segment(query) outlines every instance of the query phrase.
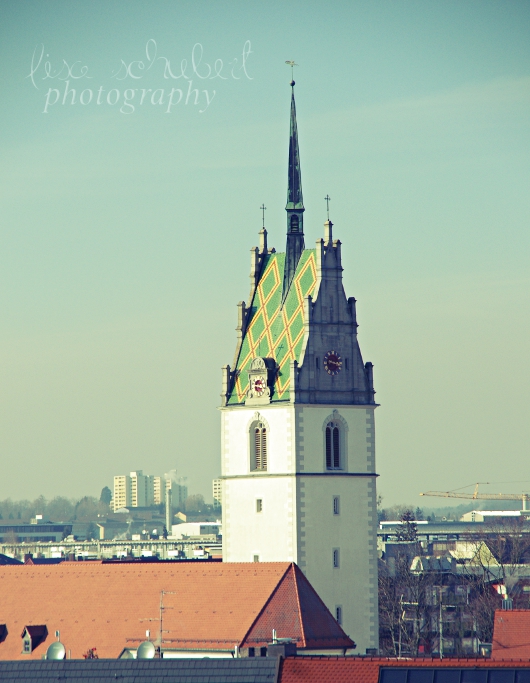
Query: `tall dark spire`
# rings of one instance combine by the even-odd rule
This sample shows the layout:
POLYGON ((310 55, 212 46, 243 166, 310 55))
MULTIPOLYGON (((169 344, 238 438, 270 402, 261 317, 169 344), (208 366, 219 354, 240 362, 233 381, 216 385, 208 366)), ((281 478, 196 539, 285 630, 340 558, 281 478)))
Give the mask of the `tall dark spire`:
POLYGON ((289 156, 288 167, 288 186, 286 210, 287 214, 287 238, 283 290, 283 299, 285 299, 296 270, 300 257, 304 248, 303 217, 304 208, 303 204, 300 161, 294 92, 295 83, 293 79, 290 84, 292 88, 290 123, 289 156))

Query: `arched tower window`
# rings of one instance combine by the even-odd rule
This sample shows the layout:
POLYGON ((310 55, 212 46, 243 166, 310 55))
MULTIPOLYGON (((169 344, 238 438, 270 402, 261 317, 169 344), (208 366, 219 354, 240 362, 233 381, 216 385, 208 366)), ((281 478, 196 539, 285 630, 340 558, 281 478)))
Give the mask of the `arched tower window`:
POLYGON ((331 421, 326 425, 325 436, 326 464, 326 468, 329 470, 342 468, 340 446, 340 427, 338 422, 331 421))
POLYGON ((290 222, 291 232, 295 232, 298 233, 299 231, 299 219, 298 215, 294 214, 291 217, 290 222))
POLYGON ((251 470, 258 471, 267 471, 267 427, 263 422, 259 421, 252 424, 250 437, 251 441, 251 470))

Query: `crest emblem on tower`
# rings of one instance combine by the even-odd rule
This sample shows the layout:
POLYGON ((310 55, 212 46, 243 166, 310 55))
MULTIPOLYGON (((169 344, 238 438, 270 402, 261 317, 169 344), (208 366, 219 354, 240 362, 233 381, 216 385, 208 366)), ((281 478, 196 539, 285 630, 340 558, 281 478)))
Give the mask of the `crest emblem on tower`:
POLYGON ((269 404, 271 400, 271 388, 273 385, 276 366, 274 359, 260 357, 256 357, 251 362, 248 372, 248 386, 245 403, 247 405, 262 405, 269 404))

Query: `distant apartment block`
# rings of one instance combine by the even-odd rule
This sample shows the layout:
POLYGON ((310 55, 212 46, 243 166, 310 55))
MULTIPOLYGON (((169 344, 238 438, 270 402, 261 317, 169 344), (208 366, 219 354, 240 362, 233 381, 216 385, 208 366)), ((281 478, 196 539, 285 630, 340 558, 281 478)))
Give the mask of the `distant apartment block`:
POLYGON ((135 507, 147 507, 166 503, 166 490, 171 489, 171 507, 175 510, 184 510, 186 500, 188 496, 187 477, 176 477, 176 470, 172 470, 163 476, 144 475, 142 470, 132 471, 129 475, 118 475, 114 477, 114 487, 112 505, 114 511, 124 508, 135 507))
POLYGON ((161 492, 162 488, 161 477, 157 477, 150 475, 144 475, 142 470, 132 471, 129 475, 119 475, 114 477, 114 484, 113 507, 114 511, 118 510, 125 507, 146 507, 157 504, 162 502, 161 492))
POLYGON ((162 482, 163 481, 162 477, 155 476, 153 479, 154 499, 154 504, 157 505, 161 503, 165 503, 163 487, 162 482))
POLYGON ((222 480, 219 478, 213 480, 212 484, 213 490, 213 502, 214 508, 218 508, 222 507, 222 480))
POLYGON ((172 495, 172 506, 174 510, 185 510, 185 502, 188 496, 187 477, 182 477, 178 478, 171 476, 172 472, 170 475, 165 475, 166 477, 166 489, 171 489, 172 495))

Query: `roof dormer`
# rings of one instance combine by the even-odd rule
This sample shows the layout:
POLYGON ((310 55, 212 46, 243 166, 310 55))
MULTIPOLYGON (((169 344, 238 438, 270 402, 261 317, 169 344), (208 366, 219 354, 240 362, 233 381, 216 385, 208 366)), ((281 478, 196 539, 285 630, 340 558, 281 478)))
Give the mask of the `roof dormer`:
POLYGON ((45 641, 48 634, 47 627, 46 625, 26 625, 21 635, 23 641, 22 654, 31 654, 36 648, 40 644, 45 641))

